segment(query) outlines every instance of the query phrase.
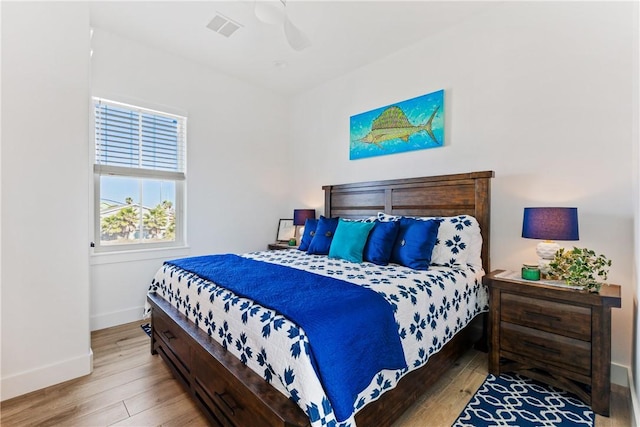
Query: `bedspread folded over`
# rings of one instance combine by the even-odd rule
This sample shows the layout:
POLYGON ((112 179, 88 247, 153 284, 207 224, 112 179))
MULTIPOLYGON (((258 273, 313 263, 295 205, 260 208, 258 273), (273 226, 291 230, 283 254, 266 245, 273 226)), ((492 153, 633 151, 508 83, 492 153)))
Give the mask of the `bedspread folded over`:
POLYGON ((342 421, 351 416, 357 395, 370 384, 374 376, 383 369, 403 369, 407 367, 392 306, 375 291, 340 280, 285 266, 258 261, 230 254, 185 258, 166 262, 231 290, 239 296, 250 298, 263 306, 277 311, 300 326, 307 334, 310 347, 308 351, 314 368, 333 407, 337 420, 342 421))

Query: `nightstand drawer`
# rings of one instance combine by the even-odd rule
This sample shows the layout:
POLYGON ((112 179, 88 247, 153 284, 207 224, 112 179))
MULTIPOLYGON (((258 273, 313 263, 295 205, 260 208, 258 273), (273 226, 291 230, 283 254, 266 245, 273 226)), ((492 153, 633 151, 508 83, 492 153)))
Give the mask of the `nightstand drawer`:
POLYGON ((502 292, 501 297, 501 321, 531 327, 555 334, 559 334, 585 341, 591 341, 591 309, 588 307, 563 303, 502 292))
POLYGON ((526 327, 506 322, 501 322, 500 348, 505 351, 529 357, 533 360, 556 366, 574 372, 585 375, 591 375, 591 343, 526 327))

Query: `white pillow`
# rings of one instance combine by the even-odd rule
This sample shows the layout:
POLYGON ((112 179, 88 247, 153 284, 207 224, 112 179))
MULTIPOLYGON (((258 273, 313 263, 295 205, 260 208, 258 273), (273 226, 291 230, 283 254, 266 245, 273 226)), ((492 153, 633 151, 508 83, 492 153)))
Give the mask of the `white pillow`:
MULTIPOLYGON (((479 224, 473 216, 467 215, 449 217, 414 217, 419 220, 426 220, 435 219, 441 221, 438 233, 438 237, 432 253, 431 264, 451 267, 469 265, 480 267, 482 266, 481 254, 482 248, 482 238, 479 224)), ((401 217, 380 212, 378 215, 378 220, 383 222, 388 221, 398 221, 401 217)))

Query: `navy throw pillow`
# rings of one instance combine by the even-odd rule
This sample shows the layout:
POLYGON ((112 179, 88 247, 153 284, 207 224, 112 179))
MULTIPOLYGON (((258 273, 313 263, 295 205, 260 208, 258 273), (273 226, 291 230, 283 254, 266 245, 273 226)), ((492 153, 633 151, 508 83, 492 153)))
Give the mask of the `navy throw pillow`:
POLYGON ((318 221, 317 219, 308 219, 305 221, 304 232, 299 245, 298 249, 304 251, 308 250, 309 246, 314 235, 317 227, 318 221))
POLYGON ((378 265, 387 265, 389 262, 396 238, 400 227, 400 223, 396 221, 390 222, 381 222, 376 220, 374 227, 370 233, 367 242, 364 247, 363 256, 364 261, 371 262, 378 265))
POLYGON ((436 220, 418 220, 404 217, 399 220, 400 227, 392 252, 390 261, 416 270, 428 270, 431 261, 431 257, 437 238, 440 221, 436 220))
POLYGON ((339 218, 327 218, 322 215, 318 221, 315 233, 309 245, 307 252, 310 254, 327 255, 329 252, 332 240, 339 222, 339 218))

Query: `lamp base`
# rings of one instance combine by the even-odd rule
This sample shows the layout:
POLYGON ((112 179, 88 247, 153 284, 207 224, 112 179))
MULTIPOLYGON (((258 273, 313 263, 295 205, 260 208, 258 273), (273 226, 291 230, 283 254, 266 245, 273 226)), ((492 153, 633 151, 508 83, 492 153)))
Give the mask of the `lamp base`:
POLYGON ((536 253, 540 258, 545 259, 551 260, 554 258, 555 254, 560 247, 556 242, 550 241, 541 241, 536 248, 536 253))
POLYGON ((297 244, 299 244, 301 243, 304 232, 305 227, 303 226, 295 226, 295 230, 294 237, 296 240, 297 244))
POLYGON ((550 269, 549 264, 554 258, 556 252, 561 248, 556 242, 550 241, 543 241, 538 244, 536 248, 536 252, 539 257, 539 261, 538 263, 541 274, 547 275, 550 269))

